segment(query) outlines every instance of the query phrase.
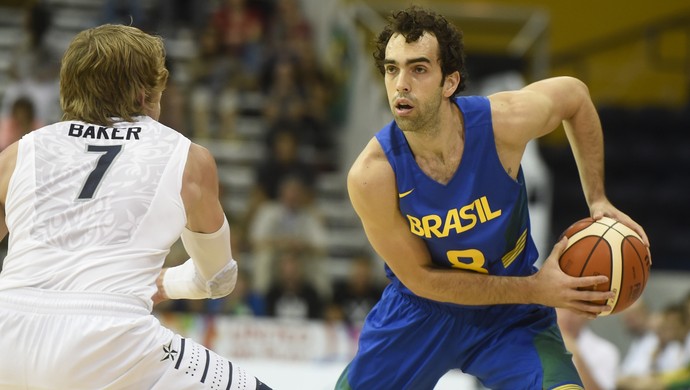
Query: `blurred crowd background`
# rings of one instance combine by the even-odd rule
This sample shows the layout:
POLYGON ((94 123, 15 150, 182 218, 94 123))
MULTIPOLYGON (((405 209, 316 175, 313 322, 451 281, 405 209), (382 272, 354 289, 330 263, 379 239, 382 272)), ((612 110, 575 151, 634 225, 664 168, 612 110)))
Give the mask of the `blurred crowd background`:
MULTIPOLYGON (((232 226, 233 251, 242 267, 237 289, 231 296, 220 300, 167 302, 156 309, 163 318, 170 313, 315 322, 341 325, 354 343, 358 327, 385 287, 381 261, 371 250, 346 196, 345 177, 348 167, 368 139, 390 119, 381 79, 373 65, 370 42, 381 28, 386 14, 411 2, 334 0, 0 0, 0 150, 35 128, 60 120, 58 74, 61 55, 76 32, 103 23, 130 24, 165 38, 170 79, 163 95, 161 121, 210 149, 218 161, 223 202, 232 226)), ((676 369, 690 362, 690 38, 690 4, 681 0, 658 1, 653 8, 645 1, 608 1, 552 2, 547 0, 445 1, 418 1, 440 12, 464 31, 469 72, 468 94, 484 94, 517 87, 553 75, 573 75, 586 82, 600 114, 605 134, 607 187, 610 200, 644 226, 652 242, 653 274, 639 306, 624 313, 587 324, 615 346, 623 363, 643 334, 652 340, 636 359, 646 362, 625 374, 635 376, 676 369)), ((524 165, 530 195, 535 241, 543 254, 548 254, 556 236, 573 222, 588 215, 575 165, 562 129, 529 146, 524 165)), ((188 258, 179 242, 169 254, 167 265, 177 265, 188 258)))

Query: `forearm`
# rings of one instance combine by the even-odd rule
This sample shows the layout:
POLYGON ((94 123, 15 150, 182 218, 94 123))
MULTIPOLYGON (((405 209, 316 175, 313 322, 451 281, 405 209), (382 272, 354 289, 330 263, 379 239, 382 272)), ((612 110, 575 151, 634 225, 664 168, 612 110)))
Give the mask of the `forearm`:
POLYGON ((219 272, 226 267, 229 262, 233 259, 231 247, 230 230, 229 223, 223 214, 223 223, 217 231, 212 233, 197 233, 185 228, 182 233, 181 237, 184 247, 195 263, 197 269, 205 280, 210 280, 219 272))
POLYGON ((598 115, 585 86, 584 85, 577 91, 580 96, 580 104, 573 116, 563 121, 564 128, 570 144, 577 166, 585 198, 589 205, 605 198, 604 177, 604 151, 602 127, 598 115))
POLYGON ((427 268, 422 277, 416 277, 407 282, 401 279, 402 282, 416 294, 422 297, 437 301, 465 305, 525 304, 532 303, 539 303, 534 295, 534 278, 530 276, 522 277, 513 277, 486 275, 472 272, 448 269, 427 268))

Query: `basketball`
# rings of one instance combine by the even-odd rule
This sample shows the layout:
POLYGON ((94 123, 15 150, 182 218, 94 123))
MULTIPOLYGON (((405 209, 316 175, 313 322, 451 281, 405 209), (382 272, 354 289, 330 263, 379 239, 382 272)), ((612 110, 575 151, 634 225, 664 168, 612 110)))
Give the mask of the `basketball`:
POLYGON ((609 315, 623 311, 640 297, 646 285, 649 275, 651 263, 650 252, 638 234, 631 229, 616 220, 606 217, 597 220, 586 218, 578 221, 565 230, 563 234, 569 239, 565 250, 559 259, 560 268, 567 274, 575 277, 603 275, 609 277, 608 285, 597 285, 592 289, 598 291, 612 291, 616 293, 615 297, 608 300, 607 304, 613 309, 608 312, 601 312, 601 316, 609 315))

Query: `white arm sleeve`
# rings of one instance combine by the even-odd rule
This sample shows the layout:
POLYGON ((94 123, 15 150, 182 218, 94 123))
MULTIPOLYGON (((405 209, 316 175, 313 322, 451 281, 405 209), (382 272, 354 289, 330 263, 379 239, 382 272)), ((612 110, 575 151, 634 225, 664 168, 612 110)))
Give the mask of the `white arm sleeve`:
POLYGON ((181 236, 182 242, 187 252, 194 261, 196 267, 201 276, 206 280, 210 280, 224 268, 232 259, 229 224, 226 217, 220 229, 213 233, 208 234, 193 232, 185 228, 181 236))
POLYGON ((172 299, 191 299, 218 298, 228 295, 235 287, 237 276, 237 263, 233 260, 230 243, 230 231, 228 221, 224 218, 224 223, 218 231, 208 234, 193 232, 185 228, 181 236, 184 246, 191 258, 182 265, 170 268, 165 273, 163 279, 163 285, 166 295, 172 299))

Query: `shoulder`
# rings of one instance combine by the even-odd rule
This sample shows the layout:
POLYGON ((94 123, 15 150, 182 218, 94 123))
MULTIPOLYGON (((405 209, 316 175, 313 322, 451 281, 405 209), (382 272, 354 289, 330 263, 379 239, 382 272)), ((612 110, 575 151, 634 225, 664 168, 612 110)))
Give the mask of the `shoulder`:
MULTIPOLYGON (((183 187, 186 189, 196 189, 202 193, 195 194, 199 197, 203 195, 204 191, 212 190, 212 192, 218 192, 218 178, 217 167, 212 153, 204 147, 191 142, 184 170, 183 187)), ((194 195, 192 193, 187 195, 194 195)))
POLYGON ((589 93, 586 85, 581 81, 572 77, 554 77, 532 83, 519 90, 500 92, 488 96, 491 103, 492 116, 495 123, 516 126, 520 125, 533 127, 555 115, 560 119, 567 117, 566 111, 572 111, 572 106, 576 106, 589 97, 589 93))
POLYGON ((215 160, 211 152, 207 148, 195 143, 191 143, 189 149, 187 160, 187 167, 196 174, 204 175, 209 168, 215 173, 216 167, 215 160))
POLYGON ((555 127, 556 122, 552 121, 554 106, 554 101, 539 91, 527 88, 520 89, 522 90, 501 92, 489 96, 494 134, 498 143, 516 146, 523 148, 531 139, 536 138, 546 133, 546 128, 555 127))
POLYGON ((527 115, 534 107, 538 107, 549 102, 544 97, 537 92, 529 89, 522 89, 520 90, 499 92, 488 96, 490 102, 492 115, 494 122, 503 122, 510 121, 517 122, 521 120, 528 119, 527 115))
POLYGON ((369 188, 373 188, 387 181, 394 176, 392 168, 378 140, 374 137, 368 143, 350 168, 347 179, 349 189, 362 190, 369 188))
POLYGON ((370 222, 383 223, 387 221, 383 216, 397 209, 397 189, 394 171, 376 138, 373 138, 353 164, 348 174, 347 181, 348 194, 354 209, 361 218, 370 222))

